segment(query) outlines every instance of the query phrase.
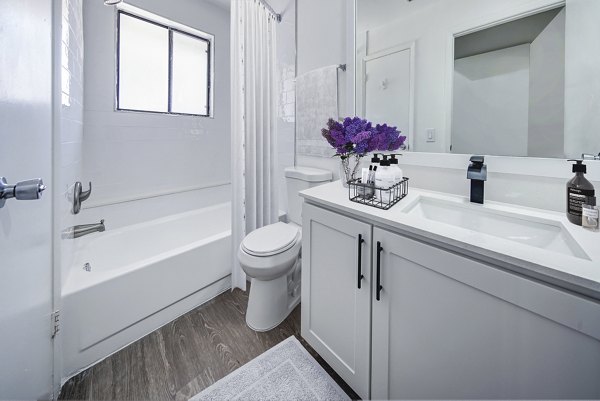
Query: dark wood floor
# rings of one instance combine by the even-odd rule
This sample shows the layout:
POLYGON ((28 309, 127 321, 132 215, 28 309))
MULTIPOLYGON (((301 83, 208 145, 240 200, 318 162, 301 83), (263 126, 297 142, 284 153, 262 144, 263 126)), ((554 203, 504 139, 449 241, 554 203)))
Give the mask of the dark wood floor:
POLYGON ((300 307, 298 306, 282 324, 269 332, 259 333, 249 329, 244 321, 248 294, 237 289, 221 295, 146 336, 69 380, 62 388, 59 399, 66 400, 186 400, 293 334, 347 393, 352 399, 360 399, 300 336, 300 307))

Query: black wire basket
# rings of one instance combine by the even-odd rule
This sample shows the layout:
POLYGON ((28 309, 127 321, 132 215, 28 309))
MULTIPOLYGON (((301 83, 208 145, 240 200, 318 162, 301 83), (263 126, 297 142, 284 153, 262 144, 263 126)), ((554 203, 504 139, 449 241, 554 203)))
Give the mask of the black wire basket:
POLYGON ((404 177, 401 181, 388 188, 382 188, 369 183, 362 183, 361 179, 352 180, 348 182, 349 196, 350 201, 374 207, 385 210, 389 209, 405 197, 408 193, 408 178, 404 177))

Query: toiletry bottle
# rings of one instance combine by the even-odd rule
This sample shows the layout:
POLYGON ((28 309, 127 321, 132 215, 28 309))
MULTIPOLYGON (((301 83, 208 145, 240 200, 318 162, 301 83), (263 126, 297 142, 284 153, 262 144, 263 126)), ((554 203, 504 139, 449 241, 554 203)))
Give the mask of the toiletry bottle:
POLYGON ((390 164, 390 168, 395 174, 395 183, 400 183, 403 179, 403 172, 401 168, 399 166, 399 162, 396 156, 402 156, 399 154, 393 154, 392 153, 390 161, 389 159, 390 164))
MULTIPOLYGON (((369 184, 373 187, 375 186, 375 182, 377 173, 377 170, 380 165, 381 160, 378 153, 373 153, 373 157, 371 159, 371 164, 372 170, 369 175, 368 184, 369 184)), ((369 193, 369 198, 371 198, 375 197, 375 193, 374 188, 371 188, 371 190, 369 193)))
POLYGON ((374 166, 370 166, 368 171, 368 175, 363 183, 368 185, 364 187, 364 198, 366 199, 370 199, 372 198, 374 194, 373 185, 374 176, 377 166, 373 167, 374 166))
POLYGON ((373 168, 372 164, 371 166, 370 164, 369 168, 363 168, 362 170, 361 179, 361 183, 365 184, 368 183, 370 175, 371 175, 373 168))
POLYGON ((392 196, 392 189, 390 189, 395 183, 395 173, 390 167, 390 162, 387 157, 387 155, 383 155, 383 158, 380 162, 380 166, 375 178, 375 187, 376 185, 375 193, 376 199, 384 204, 390 203, 392 196))
POLYGON ((358 185, 357 191, 359 196, 366 198, 370 198, 372 195, 372 188, 368 187, 372 174, 373 170, 373 166, 371 165, 367 168, 362 168, 361 179, 360 184, 364 185, 358 185))
POLYGON ((587 229, 591 231, 599 231, 600 227, 600 212, 596 204, 596 196, 588 196, 585 202, 582 207, 582 226, 587 229))
POLYGON ((379 166, 375 165, 372 170, 369 176, 368 184, 373 185, 375 184, 375 179, 377 172, 378 167, 379 166))
POLYGON ((585 163, 581 160, 569 160, 577 163, 572 166, 572 171, 577 175, 567 183, 567 217, 570 222, 577 225, 582 225, 582 206, 588 198, 595 196, 594 186, 583 176, 587 172, 585 163))

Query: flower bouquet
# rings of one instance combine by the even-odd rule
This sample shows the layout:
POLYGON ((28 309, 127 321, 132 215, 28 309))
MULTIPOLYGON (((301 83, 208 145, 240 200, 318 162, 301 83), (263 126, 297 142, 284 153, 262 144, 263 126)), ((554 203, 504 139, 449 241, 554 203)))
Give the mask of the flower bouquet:
POLYGON ((379 151, 393 151, 402 147, 407 137, 400 135, 400 131, 395 127, 389 126, 386 124, 372 126, 372 123, 358 117, 351 118, 347 117, 341 123, 330 118, 326 128, 322 128, 322 135, 336 151, 335 157, 340 157, 341 162, 340 167, 340 176, 344 187, 348 187, 348 182, 355 179, 360 164, 361 158, 370 152, 379 151))

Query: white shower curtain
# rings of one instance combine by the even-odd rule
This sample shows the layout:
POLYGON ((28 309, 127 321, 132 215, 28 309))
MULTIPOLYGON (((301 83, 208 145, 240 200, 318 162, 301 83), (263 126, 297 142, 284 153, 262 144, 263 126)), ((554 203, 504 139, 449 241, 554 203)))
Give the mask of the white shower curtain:
POLYGON ((246 290, 246 276, 239 263, 237 256, 239 245, 246 234, 260 227, 276 222, 278 217, 278 210, 276 180, 276 94, 275 90, 276 52, 276 19, 258 0, 231 0, 231 83, 232 185, 233 189, 232 208, 232 236, 234 265, 232 271, 232 287, 246 290))

